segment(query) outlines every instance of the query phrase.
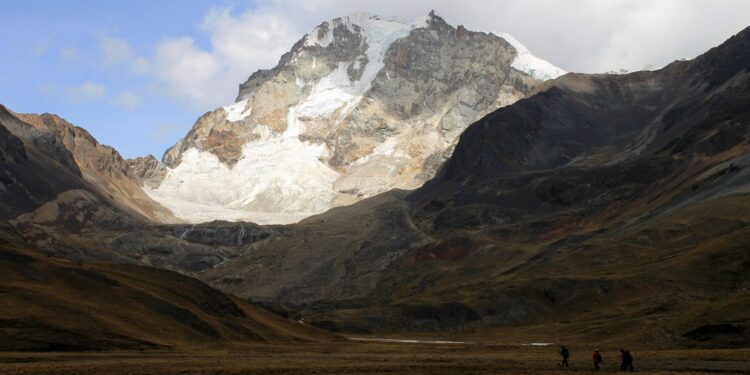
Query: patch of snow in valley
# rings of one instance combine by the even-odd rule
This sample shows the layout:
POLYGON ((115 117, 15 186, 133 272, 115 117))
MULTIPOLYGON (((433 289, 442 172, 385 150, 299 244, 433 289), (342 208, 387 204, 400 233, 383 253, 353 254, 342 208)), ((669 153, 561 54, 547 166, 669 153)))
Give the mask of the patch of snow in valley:
POLYGON ((316 213, 275 213, 247 211, 248 210, 227 208, 214 204, 204 204, 192 202, 174 194, 167 192, 156 190, 146 191, 150 197, 164 206, 169 208, 177 217, 191 223, 202 223, 216 220, 253 222, 261 225, 280 224, 288 224, 295 223, 316 213))
POLYGON ((545 60, 535 57, 527 48, 511 35, 506 33, 498 33, 498 35, 512 45, 517 52, 517 55, 511 66, 520 71, 527 73, 536 79, 544 81, 556 78, 567 73, 567 72, 557 67, 545 60))
POLYGON ((372 342, 395 343, 407 343, 430 344, 470 344, 470 342, 458 341, 436 340, 403 339, 380 338, 347 337, 350 340, 355 341, 372 342))

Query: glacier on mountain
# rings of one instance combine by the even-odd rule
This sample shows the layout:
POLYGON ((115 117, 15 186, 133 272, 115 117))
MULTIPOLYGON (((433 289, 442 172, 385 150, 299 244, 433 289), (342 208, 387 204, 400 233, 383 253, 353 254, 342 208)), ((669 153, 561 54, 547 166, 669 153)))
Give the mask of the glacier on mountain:
POLYGON ((511 66, 518 70, 526 73, 539 80, 543 81, 557 78, 558 77, 567 73, 567 72, 557 67, 545 60, 536 57, 522 44, 514 37, 507 33, 498 33, 498 35, 512 45, 517 50, 517 55, 511 66))
POLYGON ((320 160, 328 152, 327 147, 300 141, 298 137, 286 135, 275 135, 261 126, 261 140, 244 145, 242 158, 230 169, 213 154, 193 148, 183 154, 181 163, 174 168, 170 168, 162 184, 157 189, 144 189, 149 196, 169 208, 176 216, 189 222, 202 222, 216 219, 252 221, 261 224, 279 224, 296 222, 305 217, 327 210, 335 194, 332 187, 339 174, 320 160))

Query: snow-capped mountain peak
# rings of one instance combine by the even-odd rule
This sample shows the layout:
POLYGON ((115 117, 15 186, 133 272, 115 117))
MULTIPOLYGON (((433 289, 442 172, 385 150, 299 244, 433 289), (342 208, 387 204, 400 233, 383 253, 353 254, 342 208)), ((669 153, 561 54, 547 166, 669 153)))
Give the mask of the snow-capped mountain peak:
POLYGON ((402 18, 394 17, 381 17, 370 13, 358 12, 326 22, 318 26, 309 33, 305 40, 305 46, 316 46, 327 47, 333 40, 333 29, 340 24, 346 26, 351 32, 355 33, 363 31, 367 37, 368 43, 386 45, 388 41, 394 33, 402 34, 404 30, 408 30, 412 28, 424 26, 424 20, 420 21, 409 21, 402 18))
POLYGON ((409 189, 417 187, 433 176, 439 166, 449 155, 463 129, 490 111, 520 99, 541 79, 553 78, 564 72, 533 56, 515 39, 453 27, 433 13, 412 21, 361 13, 322 22, 292 48, 273 69, 255 72, 240 87, 237 102, 201 116, 187 136, 166 152, 163 161, 167 167, 158 180, 147 183, 149 195, 185 220, 195 222, 217 219, 254 221, 260 223, 288 223, 395 188, 409 189))

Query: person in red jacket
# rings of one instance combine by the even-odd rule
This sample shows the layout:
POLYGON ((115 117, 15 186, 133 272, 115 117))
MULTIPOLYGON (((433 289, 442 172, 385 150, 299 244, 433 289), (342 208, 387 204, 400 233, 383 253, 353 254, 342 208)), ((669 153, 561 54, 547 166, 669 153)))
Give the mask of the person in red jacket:
POLYGON ((603 359, 598 349, 595 349, 593 353, 593 364, 595 369, 598 370, 600 369, 600 365, 603 361, 603 359))

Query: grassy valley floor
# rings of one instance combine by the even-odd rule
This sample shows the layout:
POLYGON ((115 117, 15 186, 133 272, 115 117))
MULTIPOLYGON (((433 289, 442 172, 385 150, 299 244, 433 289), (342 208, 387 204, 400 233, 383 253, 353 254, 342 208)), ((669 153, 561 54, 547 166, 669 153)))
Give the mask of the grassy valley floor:
MULTIPOLYGON (((397 374, 487 374, 592 373, 589 349, 572 347, 571 368, 563 371, 557 367, 558 356, 555 347, 513 346, 482 344, 447 344, 350 342, 329 344, 263 345, 229 349, 209 348, 204 350, 172 351, 65 353, 0 353, 0 374, 266 374, 370 374, 374 373, 397 374)), ((711 373, 750 374, 750 349, 725 349, 709 350, 694 349, 690 350, 664 350, 634 351, 636 372, 660 374, 706 374, 711 373)), ((618 366, 616 349, 604 348, 603 353, 605 361, 601 372, 616 372, 618 366)))

